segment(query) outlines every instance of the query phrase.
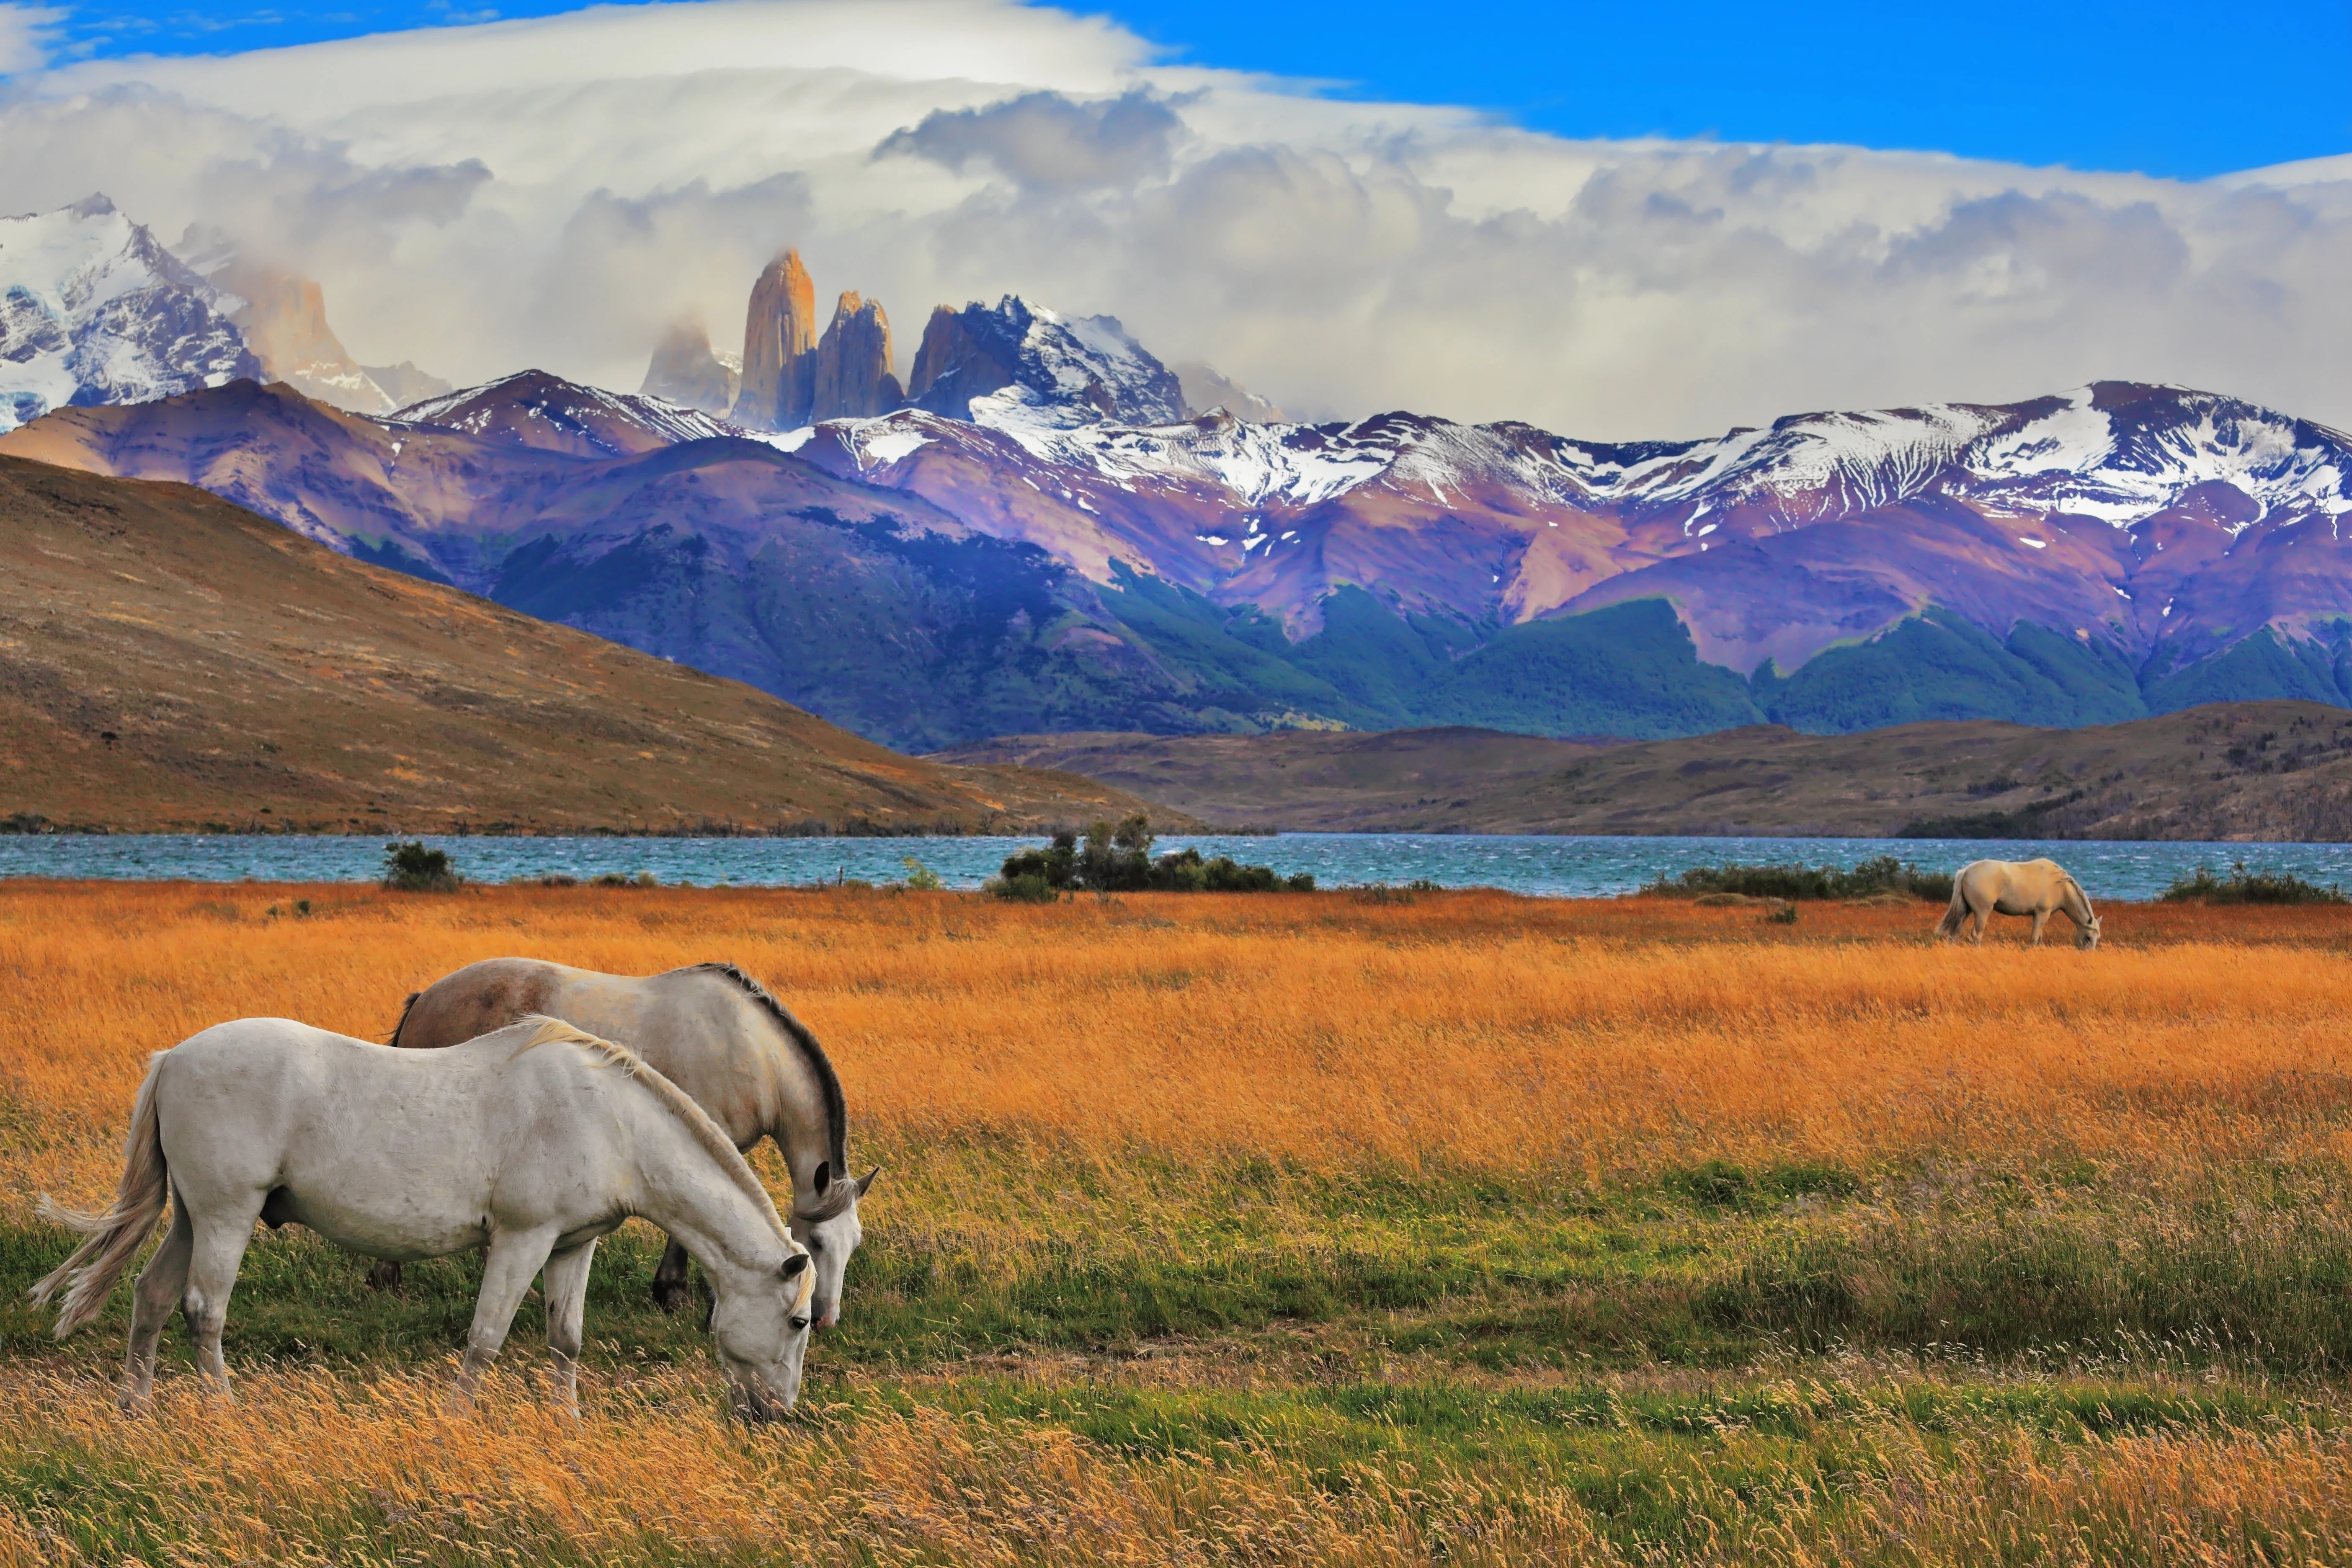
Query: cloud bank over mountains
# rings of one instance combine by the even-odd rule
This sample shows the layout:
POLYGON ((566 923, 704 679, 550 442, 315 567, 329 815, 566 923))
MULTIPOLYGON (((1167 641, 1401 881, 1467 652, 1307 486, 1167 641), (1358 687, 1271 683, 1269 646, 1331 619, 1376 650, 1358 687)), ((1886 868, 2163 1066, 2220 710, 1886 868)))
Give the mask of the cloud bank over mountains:
MULTIPOLYGON (((532 364, 607 386, 634 387, 664 326, 695 310, 732 347, 751 279, 782 245, 799 246, 823 295, 854 286, 915 321, 933 304, 1021 293, 1071 314, 1111 313, 1165 359, 1206 361, 1296 412, 1345 416, 1401 407, 1470 420, 1517 418, 1592 439, 1695 436, 1804 409, 2010 399, 2107 377, 2193 384, 2351 426, 2352 155, 2195 184, 1843 148, 1560 141, 1446 109, 1334 101, 1297 84, 1167 64, 1108 21, 992 0, 716 0, 628 7, 228 56, 21 68, 0 93, 0 211, 50 210, 100 189, 166 238, 207 225, 268 262, 322 280, 339 333, 362 361, 414 360, 464 384, 532 364)), ((0 65, 26 65, 35 33, 0 26, 0 65)))

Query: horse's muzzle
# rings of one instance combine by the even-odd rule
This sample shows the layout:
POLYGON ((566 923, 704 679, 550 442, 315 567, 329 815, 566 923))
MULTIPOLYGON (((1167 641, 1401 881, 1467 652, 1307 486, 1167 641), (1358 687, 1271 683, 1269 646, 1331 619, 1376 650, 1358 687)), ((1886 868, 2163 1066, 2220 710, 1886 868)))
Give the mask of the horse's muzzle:
POLYGON ((762 1425, 782 1420, 790 1415, 793 1401, 772 1394, 760 1379, 752 1378, 730 1379, 733 1412, 738 1418, 751 1424, 762 1425))

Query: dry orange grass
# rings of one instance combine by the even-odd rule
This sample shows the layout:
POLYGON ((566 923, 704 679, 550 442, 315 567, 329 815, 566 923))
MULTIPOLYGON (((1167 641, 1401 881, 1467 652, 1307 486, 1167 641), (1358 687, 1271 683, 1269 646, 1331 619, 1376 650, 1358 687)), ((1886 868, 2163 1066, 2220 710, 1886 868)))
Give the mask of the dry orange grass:
MULTIPOLYGON (((0 1214, 20 1225, 38 1189, 93 1200, 115 1180, 123 1116, 147 1055, 222 1018, 272 1012, 381 1038, 405 993, 472 959, 515 952, 627 973, 730 958, 767 981, 819 1030, 845 1074, 862 1151, 905 1163, 875 1200, 877 1235, 961 1226, 992 1182, 1055 1196, 1055 1163, 1076 1159, 1137 1200, 1104 1205, 1099 1242, 1175 1222, 1192 1169, 1259 1154, 1320 1171, 1436 1167, 1539 1184, 1639 1181, 1703 1159, 1885 1164, 2064 1159, 2186 1175, 2250 1159, 2311 1160, 2335 1192, 2351 1092, 2341 1018, 2352 923, 2345 911, 2114 908, 2102 952, 1930 946, 1927 906, 1804 908, 1795 927, 1763 923, 1758 910, 1646 900, 1575 904, 1460 893, 1395 906, 1338 897, 1146 897, 1033 909, 958 895, 503 889, 438 898, 349 889, 5 883, 0 899, 0 1214)), ((235 1406, 171 1383, 160 1421, 121 1422, 99 1375, 58 1361, 0 1368, 0 1563, 220 1562, 1459 1563, 2331 1563, 2352 1559, 2352 1457, 2327 1397, 2319 1426, 2177 1426, 2101 1438, 1993 1415, 1921 1431, 1895 1397, 1801 1415, 1802 1441, 1732 1423, 1683 1435, 1633 1424, 1547 1436, 1543 1459, 1470 1465, 1376 1457, 1338 1476, 1265 1438, 1191 1456, 1087 1442, 1051 1425, 928 1409, 920 1381, 981 1375, 952 1359, 896 1384, 846 1374, 857 1408, 764 1434, 727 1425, 701 1369, 602 1377, 576 1426, 508 1383, 483 1420, 443 1415, 444 1373, 247 1369, 235 1406), (1622 1510, 1645 1487, 1681 1544, 1629 1535, 1622 1510)), ((1268 1359, 1210 1375, 1258 1388, 1287 1364, 1268 1359)))
POLYGON ((90 1198, 114 1179, 125 1110, 148 1054, 224 1018, 273 1013, 383 1038, 407 993, 470 961, 508 952, 633 973, 726 957, 764 979, 818 1030, 844 1074, 861 1143, 1023 1138, 1109 1160, 1144 1147, 1181 1161, 1256 1152, 1315 1168, 1436 1166, 1604 1181, 1710 1157, 1868 1163, 1938 1152, 2203 1163, 2256 1153, 2335 1153, 2331 1120, 2350 1097, 2343 1010, 2352 918, 2338 910, 2115 910, 2102 952, 1932 946, 1925 906, 1807 908, 1795 929, 1762 923, 1755 911, 1645 900, 1562 904, 1474 892, 1387 907, 1334 896, 1159 896, 1030 909, 952 894, 493 889, 450 898, 347 889, 13 883, 0 889, 0 1190, 16 1214, 40 1187, 90 1198))
POLYGON ((1806 1450, 1755 1433, 1717 1432, 1704 1467, 1675 1438, 1597 1432, 1575 1458, 1513 1477, 1395 1459, 1361 1466, 1335 1491, 1267 1447, 1237 1443, 1209 1458, 1112 1453, 1047 1426, 955 1417, 931 1411, 826 1420, 783 1434, 745 1433, 667 1376, 614 1394, 576 1422, 509 1389, 495 1391, 474 1419, 446 1415, 439 1379, 394 1374, 361 1386, 310 1373, 252 1376, 236 1405, 171 1391, 153 1420, 127 1424, 88 1383, 31 1375, 0 1384, 0 1466, 16 1476, 80 1476, 91 1484, 73 1495, 53 1483, 0 1505, 0 1564, 121 1563, 128 1541, 158 1563, 513 1563, 1329 1564, 1891 1564, 1917 1568, 1998 1563, 2330 1565, 2352 1552, 2352 1455, 2343 1438, 2305 1429, 2137 1436, 2084 1447, 1999 1431, 1927 1432, 1893 1415, 1854 1427, 1834 1476, 1806 1450), (1653 1477, 1690 1529, 1677 1546, 1612 1542, 1604 1531, 1609 1475, 1653 1477))

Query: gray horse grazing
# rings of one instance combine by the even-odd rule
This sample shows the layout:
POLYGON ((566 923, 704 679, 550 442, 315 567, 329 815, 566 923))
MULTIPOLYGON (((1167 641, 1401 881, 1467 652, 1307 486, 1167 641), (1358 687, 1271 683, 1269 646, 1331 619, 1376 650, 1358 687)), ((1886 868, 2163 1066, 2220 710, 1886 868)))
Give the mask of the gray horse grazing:
POLYGON ((175 1303, 186 1313, 205 1381, 228 1389, 220 1344, 228 1302, 255 1222, 304 1224, 341 1246, 383 1258, 426 1258, 486 1247, 487 1261, 456 1394, 462 1404, 499 1352, 525 1290, 543 1269, 549 1339, 564 1404, 573 1405, 585 1293, 595 1241, 637 1214, 685 1239, 718 1293, 711 1328, 740 1415, 768 1419, 794 1405, 811 1325, 812 1259, 789 1236, 754 1173, 707 1115, 629 1051, 553 1019, 530 1018, 446 1052, 407 1053, 275 1017, 220 1024, 155 1057, 135 1099, 118 1198, 104 1214, 74 1214, 42 1197, 39 1213, 89 1237, 66 1263, 32 1288, 36 1302, 65 1295, 56 1333, 62 1339, 92 1320, 171 1201, 172 1227, 138 1280, 129 1336, 125 1405, 137 1410, 150 1398, 157 1339, 175 1303))
MULTIPOLYGON (((815 1037, 755 981, 730 964, 705 963, 646 977, 611 975, 530 959, 499 958, 467 965, 409 997, 389 1043, 403 1049, 454 1047, 528 1014, 558 1016, 604 1037, 625 1042, 704 1109, 740 1151, 749 1152, 764 1135, 774 1138, 791 1172, 795 1194, 789 1226, 815 1260, 814 1310, 819 1328, 838 1322, 845 1268, 863 1237, 856 1206, 879 1172, 852 1181, 845 1163, 846 1110, 839 1079, 815 1037)), ((685 1299, 688 1252, 674 1237, 666 1248, 653 1284, 656 1302, 672 1310, 685 1299)), ((397 1282, 397 1265, 383 1265, 370 1275, 380 1288, 397 1282)))
POLYGON ((2079 883, 2051 859, 2022 862, 1983 860, 1971 863, 1956 874, 1952 900, 1936 932, 1939 938, 1953 939, 1973 920, 1972 942, 1979 947, 1991 913, 2032 916, 2031 942, 2040 944, 2051 914, 2063 911, 2076 927, 2075 947, 2083 951, 2095 948, 2101 940, 2101 923, 2079 883))

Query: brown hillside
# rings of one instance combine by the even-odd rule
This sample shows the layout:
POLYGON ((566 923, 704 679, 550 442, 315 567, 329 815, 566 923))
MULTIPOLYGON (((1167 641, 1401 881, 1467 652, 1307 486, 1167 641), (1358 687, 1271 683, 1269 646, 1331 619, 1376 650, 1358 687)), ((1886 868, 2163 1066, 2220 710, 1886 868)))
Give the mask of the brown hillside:
POLYGON ((1592 745, 1463 729, 1363 733, 1293 731, 1255 736, 1076 735, 1009 738, 940 753, 940 759, 1068 768, 1218 822, 1318 830, 1893 837, 1914 826, 1942 837, 2336 841, 2352 839, 2352 712, 2309 701, 2221 703, 2116 725, 2072 730, 2033 728, 1990 721, 1914 724, 1848 736, 1817 736, 1767 725, 1675 741, 1592 745))
POLYGON ((898 755, 754 689, 345 557, 192 487, 100 477, 0 458, 0 816, 131 832, 257 827, 315 831, 666 831, 726 824, 747 829, 866 826, 905 831, 1022 828, 1139 810, 1143 803, 1087 779, 1018 767, 948 765, 898 755))

